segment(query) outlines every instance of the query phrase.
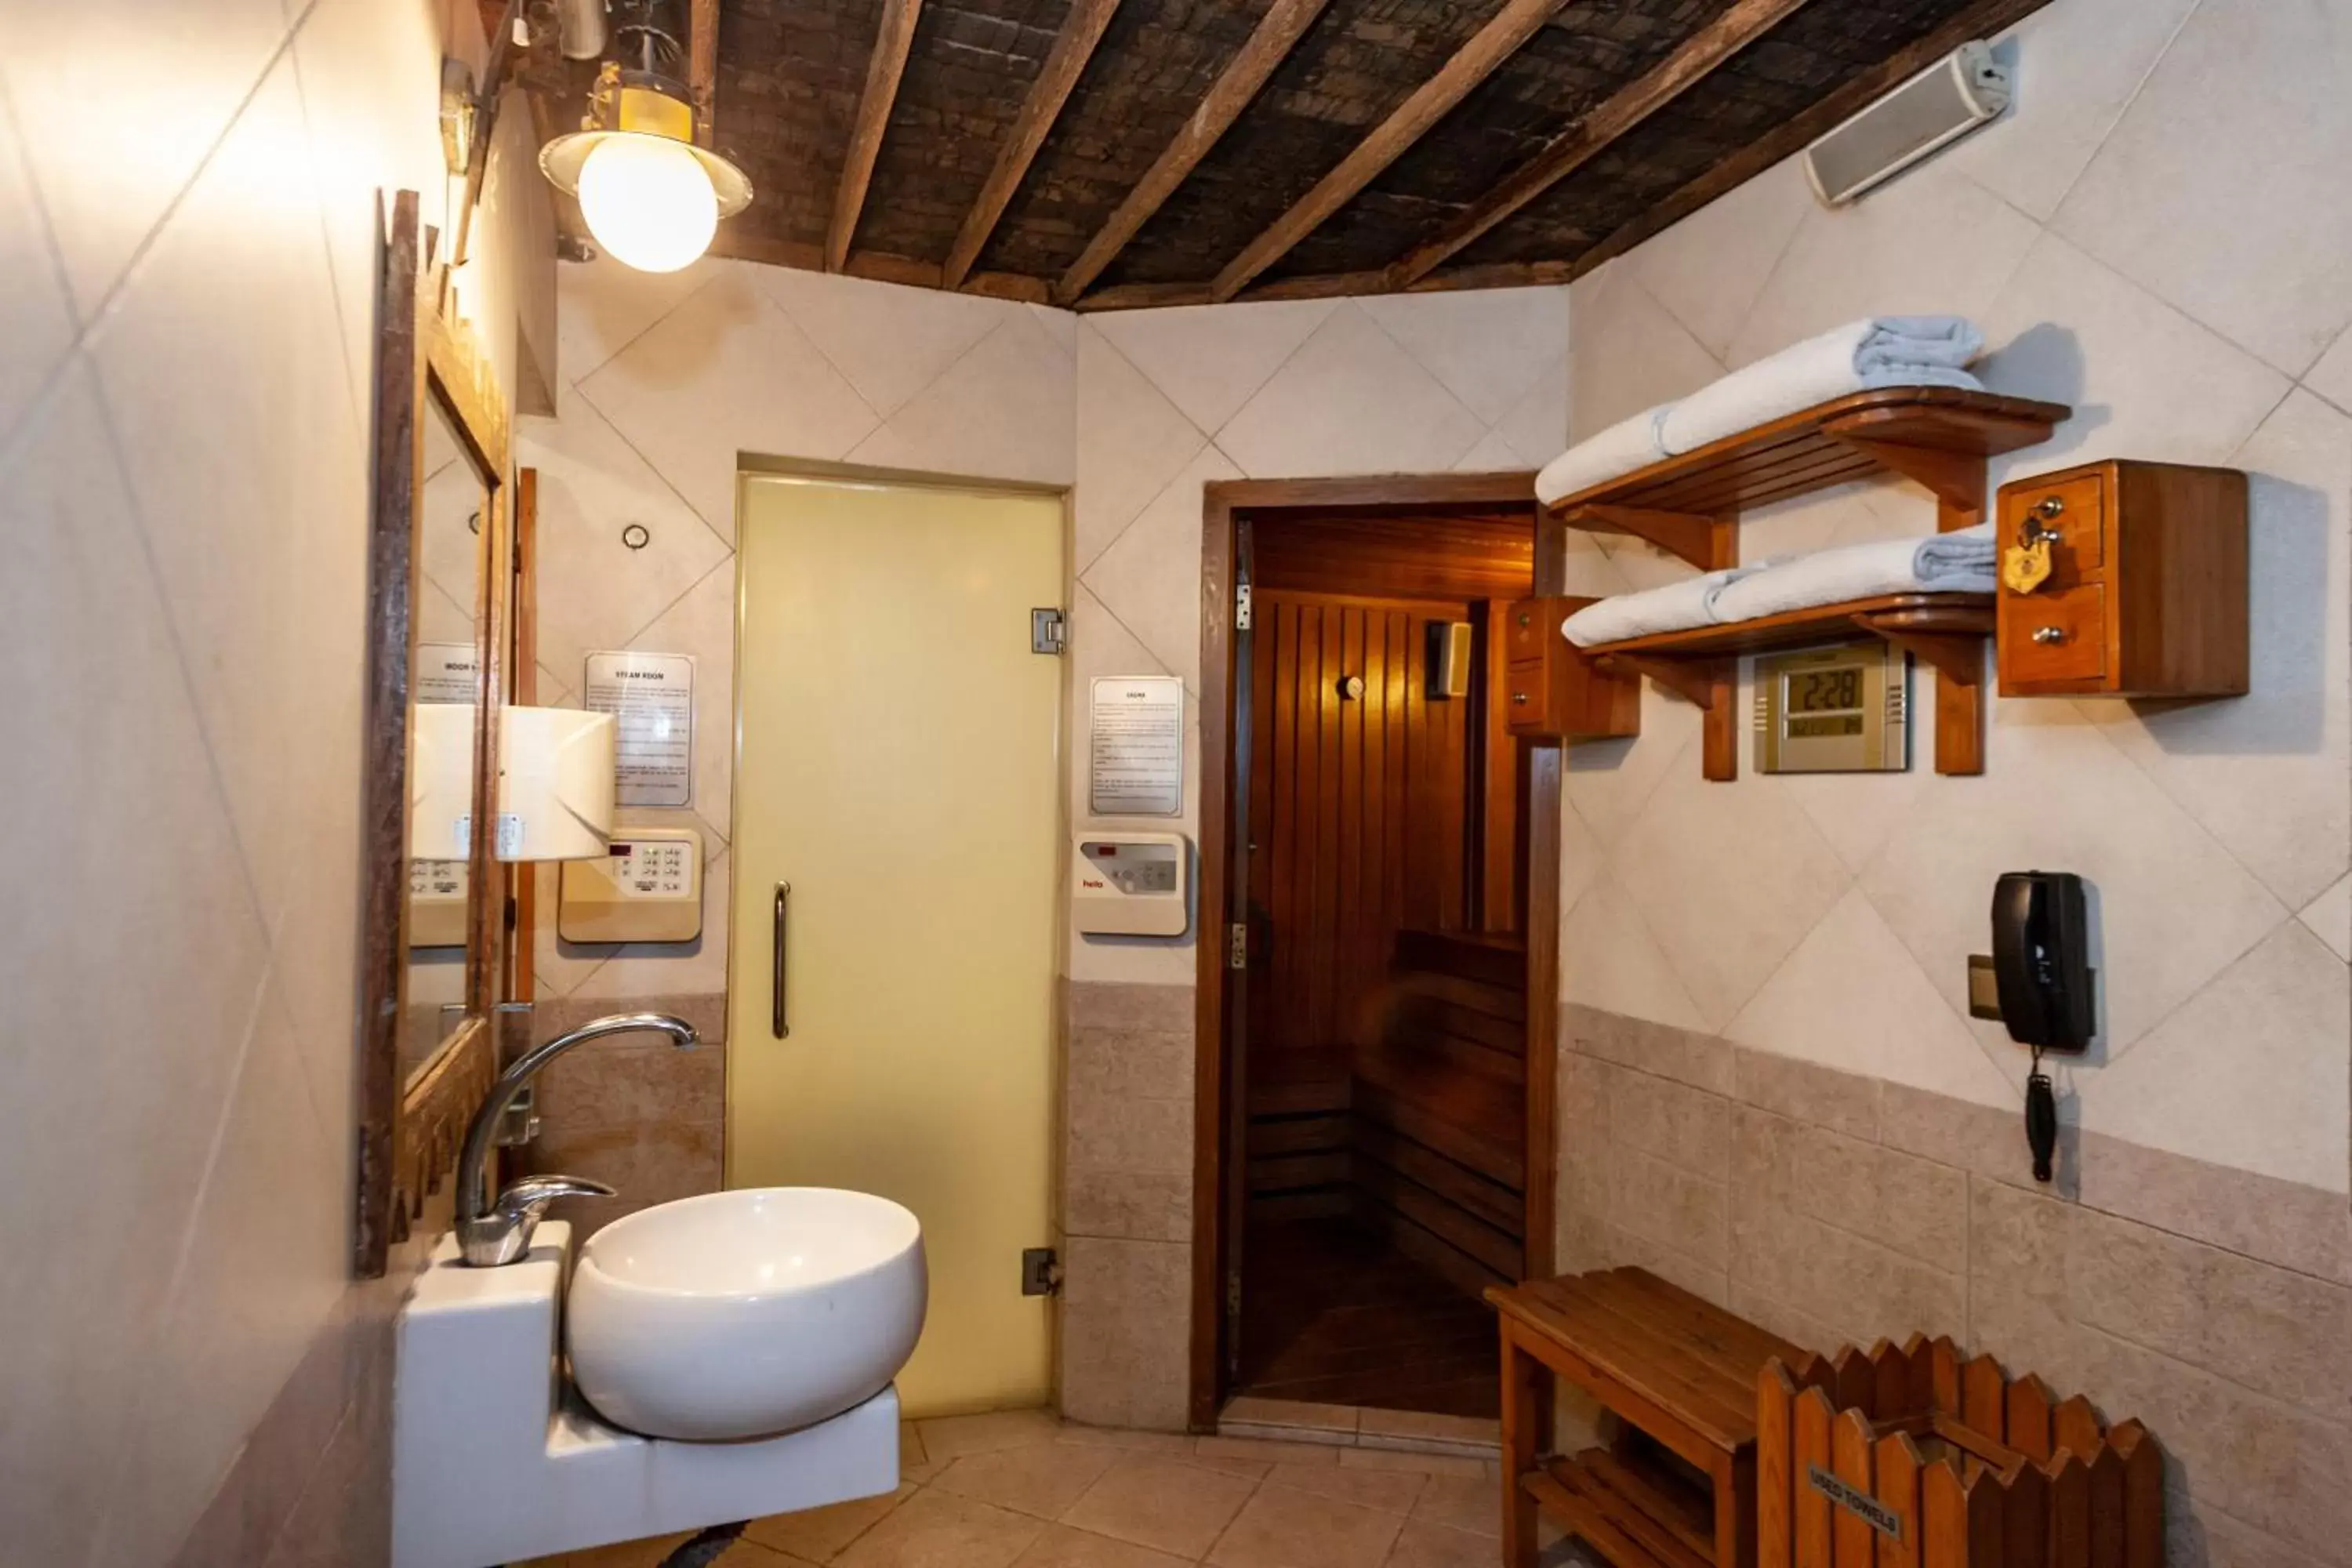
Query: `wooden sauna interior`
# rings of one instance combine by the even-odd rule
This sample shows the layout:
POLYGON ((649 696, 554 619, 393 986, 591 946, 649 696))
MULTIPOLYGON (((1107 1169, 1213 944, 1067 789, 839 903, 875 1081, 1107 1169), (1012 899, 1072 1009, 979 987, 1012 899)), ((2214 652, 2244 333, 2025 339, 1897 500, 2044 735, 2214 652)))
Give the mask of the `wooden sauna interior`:
POLYGON ((1250 952, 1240 1079, 1246 1102, 1240 1309, 1228 1386, 1234 1394, 1483 1416, 1496 1415, 1496 1328, 1482 1289, 1521 1277, 1525 1170, 1525 750, 1503 724, 1504 609, 1532 591, 1533 518, 1523 507, 1472 515, 1261 514, 1249 527, 1254 605, 1246 705, 1234 722, 1249 735, 1247 894, 1250 952), (1453 623, 1471 628, 1467 691, 1433 690, 1433 640, 1453 623))

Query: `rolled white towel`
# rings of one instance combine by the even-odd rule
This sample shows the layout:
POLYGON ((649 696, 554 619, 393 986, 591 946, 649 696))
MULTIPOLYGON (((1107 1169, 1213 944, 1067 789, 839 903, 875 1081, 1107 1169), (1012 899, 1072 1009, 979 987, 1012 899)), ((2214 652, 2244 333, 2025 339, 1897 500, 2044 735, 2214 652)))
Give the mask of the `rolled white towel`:
POLYGON ((1980 391, 1983 384, 1964 368, 1982 351, 1982 335, 1973 324, 1959 317, 1869 317, 1799 343, 1727 375, 1675 405, 1661 421, 1657 436, 1668 456, 1687 452, 1782 416, 1852 393, 1889 385, 1937 385, 1980 391))
POLYGON ((1659 441, 1658 426, 1673 405, 1660 405, 1621 421, 1570 447, 1539 471, 1535 484, 1538 500, 1548 505, 1568 496, 1645 467, 1668 455, 1659 441))
POLYGON ((1759 565, 1718 570, 1647 590, 1600 599, 1568 616, 1560 628, 1569 641, 1581 647, 1710 625, 1717 621, 1719 598, 1731 585, 1763 568, 1759 565))
POLYGON ((1992 592, 1998 584, 1994 525, 1988 523, 1949 533, 1873 542, 1830 549, 1767 563, 1722 588, 1711 603, 1715 618, 1727 623, 1750 620, 1795 610, 1891 594, 1913 592, 1992 592))

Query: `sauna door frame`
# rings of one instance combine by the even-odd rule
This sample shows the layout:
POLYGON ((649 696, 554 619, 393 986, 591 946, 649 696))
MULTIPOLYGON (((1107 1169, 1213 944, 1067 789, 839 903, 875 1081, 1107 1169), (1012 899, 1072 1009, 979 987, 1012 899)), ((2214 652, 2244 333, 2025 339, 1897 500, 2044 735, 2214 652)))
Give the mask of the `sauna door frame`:
MULTIPOLYGON (((1234 617, 1238 525, 1297 510, 1411 510, 1467 506, 1525 508, 1534 525, 1533 593, 1554 595, 1565 590, 1565 524, 1538 506, 1532 471, 1318 479, 1214 481, 1206 485, 1203 518, 1199 932, 1196 946, 1194 1191, 1188 1415, 1194 1430, 1214 1430, 1223 1392, 1224 1279, 1234 1205, 1229 1199, 1244 1160, 1232 1142, 1231 1118, 1239 1098, 1229 1071, 1228 927, 1233 921, 1233 851, 1229 833, 1236 792, 1248 784, 1234 776, 1236 699, 1234 617)), ((1529 1279, 1552 1272, 1557 1158, 1555 1138, 1562 747, 1558 741, 1530 741, 1529 749, 1526 882, 1527 989, 1525 1265, 1529 1279)))

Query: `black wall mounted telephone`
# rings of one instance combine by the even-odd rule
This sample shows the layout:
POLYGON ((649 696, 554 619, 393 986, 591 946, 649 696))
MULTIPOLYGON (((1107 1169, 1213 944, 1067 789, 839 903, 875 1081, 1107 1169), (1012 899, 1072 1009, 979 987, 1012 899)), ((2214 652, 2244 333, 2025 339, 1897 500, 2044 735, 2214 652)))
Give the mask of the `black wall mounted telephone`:
POLYGON ((2078 1053, 2087 1048, 2095 1031, 2093 972, 2088 962, 2090 937, 2087 900, 2082 879, 2070 873, 2006 872, 1998 879, 1991 909, 1994 977, 2000 1017, 2014 1038, 2032 1048, 2033 1067, 2026 1086, 2026 1129, 2035 1180, 2052 1181, 2058 1122, 2053 1084, 2040 1064, 2044 1049, 2078 1053))
POLYGON ((2076 1053, 2087 1048, 2095 1030, 2087 905, 2083 879, 2074 874, 2030 871, 2003 873, 1998 879, 1991 908, 1993 963, 2001 1017, 2012 1037, 2032 1047, 2076 1053))

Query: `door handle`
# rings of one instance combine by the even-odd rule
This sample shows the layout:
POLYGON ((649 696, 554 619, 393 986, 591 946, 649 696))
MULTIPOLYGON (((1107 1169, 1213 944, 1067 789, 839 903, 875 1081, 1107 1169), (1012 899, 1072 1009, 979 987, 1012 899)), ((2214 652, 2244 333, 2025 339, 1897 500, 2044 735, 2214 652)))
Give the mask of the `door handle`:
POLYGON ((787 1038, 790 1033, 787 1010, 790 883, 779 882, 775 889, 773 902, 772 1028, 774 1038, 787 1038))

